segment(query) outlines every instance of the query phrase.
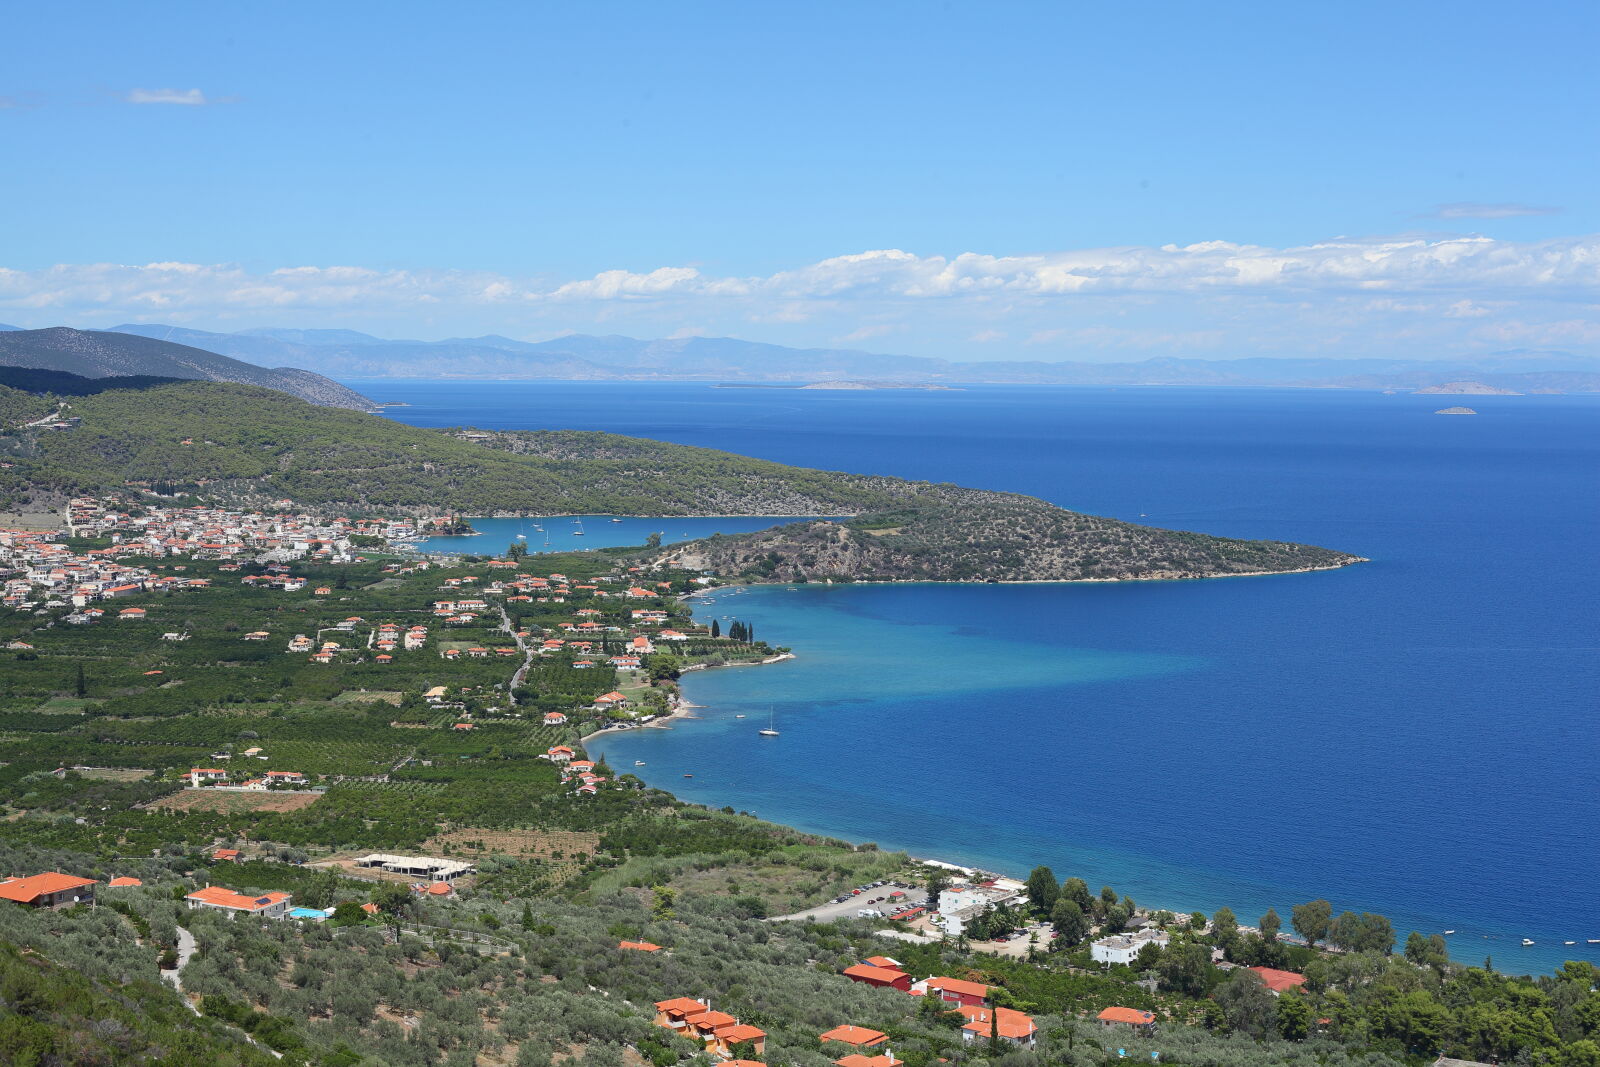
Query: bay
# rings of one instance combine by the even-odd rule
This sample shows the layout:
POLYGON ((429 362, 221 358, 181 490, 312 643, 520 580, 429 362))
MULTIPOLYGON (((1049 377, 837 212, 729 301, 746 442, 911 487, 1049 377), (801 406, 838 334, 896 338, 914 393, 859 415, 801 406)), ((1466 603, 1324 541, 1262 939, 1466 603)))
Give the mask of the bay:
POLYGON ((653 534, 661 534, 661 543, 668 544, 711 536, 716 533, 733 534, 765 529, 776 524, 795 521, 805 517, 640 517, 583 514, 579 515, 530 516, 525 518, 471 518, 474 534, 437 536, 414 542, 418 551, 428 553, 503 555, 514 541, 522 544, 531 555, 642 545, 653 534))
POLYGON ((1372 563, 1320 574, 1170 583, 1090 585, 780 587, 721 594, 710 612, 747 619, 768 642, 795 647, 798 659, 771 667, 692 673, 684 691, 707 710, 671 731, 634 731, 596 744, 612 762, 694 801, 743 809, 792 825, 1016 873, 1041 862, 1163 907, 1234 907, 1244 920, 1315 897, 1390 915, 1401 929, 1450 930, 1456 958, 1521 970, 1547 970, 1567 958, 1600 959, 1586 938, 1600 936, 1600 727, 1599 576, 1593 558, 1600 527, 1600 397, 1470 397, 1477 417, 1436 417, 1447 398, 1311 391, 974 387, 954 392, 825 392, 574 383, 386 383, 361 386, 413 404, 390 415, 420 425, 595 429, 728 449, 784 462, 1028 492, 1083 511, 1221 535, 1307 541, 1371 557, 1372 563), (782 736, 757 736, 770 704, 782 736))

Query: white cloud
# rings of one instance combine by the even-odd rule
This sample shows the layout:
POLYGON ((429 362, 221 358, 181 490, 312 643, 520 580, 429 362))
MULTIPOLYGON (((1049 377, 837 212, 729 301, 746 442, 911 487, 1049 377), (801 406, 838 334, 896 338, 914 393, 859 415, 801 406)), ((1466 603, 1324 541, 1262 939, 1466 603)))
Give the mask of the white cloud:
POLYGON ((147 89, 136 88, 127 92, 126 101, 132 104, 157 104, 191 106, 203 106, 209 102, 200 89, 183 90, 168 88, 147 89))
POLYGON ((902 327, 894 324, 874 324, 863 326, 841 336, 837 340, 842 343, 856 343, 878 337, 887 336, 901 331, 902 327))
POLYGON ((1508 202, 1496 203, 1457 202, 1438 205, 1434 210, 1418 217, 1425 218, 1450 219, 1501 219, 1517 217, 1550 215, 1559 213, 1562 209, 1557 207, 1547 207, 1508 202))
POLYGON ((1282 248, 1213 241, 1178 246, 1083 249, 1025 255, 920 255, 902 250, 876 250, 837 256, 760 277, 713 276, 689 266, 603 271, 589 278, 554 279, 460 270, 384 270, 342 265, 249 270, 229 263, 68 264, 37 270, 0 270, 0 320, 40 325, 79 321, 157 320, 234 328, 244 324, 349 325, 417 336, 435 322, 450 333, 588 330, 662 336, 689 323, 709 335, 752 335, 798 344, 857 343, 894 334, 897 350, 1008 359, 1038 344, 1067 356, 1099 350, 1170 352, 1237 345, 1239 351, 1372 350, 1422 341, 1439 348, 1488 342, 1496 325, 1506 332, 1590 344, 1586 323, 1600 322, 1600 235, 1517 243, 1457 234, 1346 238, 1282 248))

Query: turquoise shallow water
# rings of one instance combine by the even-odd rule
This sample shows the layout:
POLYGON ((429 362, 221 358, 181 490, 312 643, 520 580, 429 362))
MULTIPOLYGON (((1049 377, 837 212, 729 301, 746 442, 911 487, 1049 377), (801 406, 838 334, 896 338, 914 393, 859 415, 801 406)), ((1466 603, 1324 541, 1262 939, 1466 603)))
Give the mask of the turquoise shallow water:
POLYGON ((1600 824, 1600 568, 1600 397, 1471 397, 1478 417, 1437 418, 1440 398, 1326 392, 976 388, 958 393, 848 393, 495 383, 420 387, 398 416, 416 424, 599 429, 737 450, 780 461, 1026 491, 1084 511, 1222 535, 1309 541, 1369 556, 1374 562, 1332 573, 1195 582, 1092 585, 798 587, 725 594, 710 611, 751 620, 764 639, 796 648, 791 663, 689 675, 685 690, 708 710, 675 730, 621 734, 597 745, 616 764, 695 801, 740 808, 811 829, 1021 873, 1038 861, 1166 907, 1233 907, 1246 917, 1315 897, 1392 916, 1402 931, 1455 929, 1454 954, 1507 968, 1546 969, 1568 958, 1600 958, 1600 865, 1593 839, 1600 824), (782 737, 755 734, 771 704, 782 737))
POLYGON ((470 522, 476 535, 435 537, 417 542, 423 552, 494 555, 503 554, 513 541, 519 541, 532 553, 554 553, 643 544, 652 533, 661 533, 663 544, 691 540, 717 533, 731 534, 764 529, 799 517, 661 517, 649 518, 594 515, 515 518, 472 518, 470 522), (581 537, 573 532, 582 529, 581 537))

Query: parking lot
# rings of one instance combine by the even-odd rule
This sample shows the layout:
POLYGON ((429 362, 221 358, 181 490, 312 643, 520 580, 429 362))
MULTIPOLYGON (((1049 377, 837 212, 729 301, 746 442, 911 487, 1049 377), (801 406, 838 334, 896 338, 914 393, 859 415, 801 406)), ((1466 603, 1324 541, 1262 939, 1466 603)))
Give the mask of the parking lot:
POLYGON ((827 922, 842 918, 856 918, 863 908, 881 911, 885 918, 904 908, 924 906, 927 899, 925 890, 888 883, 880 886, 862 889, 860 893, 790 915, 775 917, 775 921, 809 921, 827 922), (896 891, 905 895, 899 897, 891 897, 896 891))

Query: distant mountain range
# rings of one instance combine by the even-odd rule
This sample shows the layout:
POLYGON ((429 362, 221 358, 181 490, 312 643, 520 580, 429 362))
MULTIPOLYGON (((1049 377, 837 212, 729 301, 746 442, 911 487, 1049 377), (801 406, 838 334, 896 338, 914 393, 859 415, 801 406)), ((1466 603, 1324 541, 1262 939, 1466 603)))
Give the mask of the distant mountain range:
POLYGON ((1553 351, 1515 350, 1470 359, 1258 358, 1223 360, 1160 358, 1118 363, 1018 361, 967 362, 839 349, 798 349, 731 338, 696 337, 654 340, 577 334, 541 342, 526 342, 495 335, 437 341, 389 340, 350 330, 255 329, 223 334, 158 324, 125 324, 109 331, 170 342, 264 366, 311 368, 335 378, 540 379, 615 381, 706 381, 736 383, 892 382, 899 384, 1036 384, 1118 386, 1255 386, 1411 391, 1456 382, 1480 383, 1492 390, 1522 393, 1600 392, 1600 359, 1553 351))
MULTIPOLYGON (((34 330, 0 327, 0 366, 61 373, 88 379, 171 379, 224 381, 276 389, 320 405, 368 410, 375 405, 368 398, 320 374, 290 366, 268 368, 186 344, 123 332, 84 331, 63 327, 34 330)), ((47 389, 49 379, 40 377, 35 384, 47 389)), ((10 383, 27 389, 19 376, 10 383)), ((81 395, 82 389, 73 385, 73 393, 81 395)))

